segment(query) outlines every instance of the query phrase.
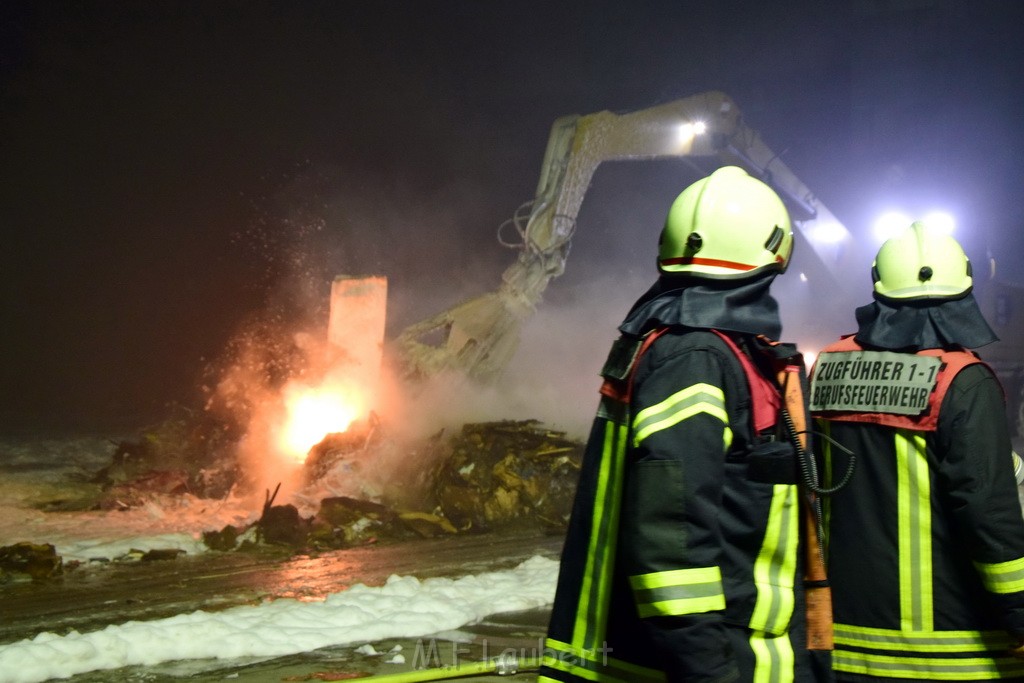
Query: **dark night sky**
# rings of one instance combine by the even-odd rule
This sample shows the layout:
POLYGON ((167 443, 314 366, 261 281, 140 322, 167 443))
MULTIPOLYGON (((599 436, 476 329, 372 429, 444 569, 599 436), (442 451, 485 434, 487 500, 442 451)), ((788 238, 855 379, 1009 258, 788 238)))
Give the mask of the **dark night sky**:
MULTIPOLYGON (((298 316, 323 315, 313 304, 336 273, 382 273, 390 277, 392 331, 472 294, 489 290, 513 255, 498 246, 494 231, 535 189, 550 124, 564 114, 634 110, 712 89, 730 94, 765 140, 851 230, 862 233, 875 212, 895 202, 914 210, 936 202, 956 212, 968 251, 993 247, 1019 273, 1023 255, 1024 4, 1014 0, 854 0, 838 3, 536 1, 238 1, 68 2, 8 0, 0 6, 0 224, 3 228, 0 432, 33 429, 108 429, 155 419, 169 401, 192 401, 205 365, 217 359, 246 317, 275 306, 298 316)), ((655 239, 667 199, 683 188, 657 170, 600 172, 594 188, 608 187, 605 198, 588 196, 567 275, 550 290, 553 304, 573 302, 626 257, 652 261, 636 232, 655 239)))

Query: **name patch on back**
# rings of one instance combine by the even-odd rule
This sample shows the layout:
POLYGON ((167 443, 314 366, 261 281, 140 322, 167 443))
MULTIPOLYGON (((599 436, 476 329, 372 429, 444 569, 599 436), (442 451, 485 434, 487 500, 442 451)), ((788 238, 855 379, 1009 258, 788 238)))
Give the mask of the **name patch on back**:
POLYGON ((818 357, 811 379, 810 407, 812 411, 838 411, 919 415, 927 409, 929 397, 935 386, 941 362, 940 358, 881 351, 825 352, 818 357))

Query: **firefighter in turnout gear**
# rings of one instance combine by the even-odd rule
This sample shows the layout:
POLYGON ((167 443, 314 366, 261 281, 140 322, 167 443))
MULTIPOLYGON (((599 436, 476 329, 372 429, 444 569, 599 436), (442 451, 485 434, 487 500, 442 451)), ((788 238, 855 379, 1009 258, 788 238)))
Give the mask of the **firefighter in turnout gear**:
POLYGON ((789 216, 778 194, 737 167, 724 167, 686 188, 672 204, 660 239, 657 283, 632 306, 604 367, 600 406, 589 438, 564 549, 539 682, 826 681, 831 631, 827 589, 817 551, 807 563, 802 551, 817 539, 807 536, 798 469, 799 428, 785 429, 782 408, 794 422, 806 424, 804 363, 794 346, 775 342, 782 331, 777 306, 768 289, 787 265, 794 245, 789 216), (805 570, 816 561, 817 623, 807 629, 805 570))
POLYGON ((997 340, 973 298, 970 262, 955 239, 917 223, 882 246, 873 264, 874 302, 856 310, 858 331, 820 352, 811 373, 811 408, 823 436, 816 440, 826 473, 843 471, 853 452, 858 470, 845 488, 826 501, 827 549, 835 617, 833 666, 840 681, 929 680, 958 681, 1024 680, 1020 646, 1024 638, 1024 530, 1001 388, 992 370, 969 350, 997 340))

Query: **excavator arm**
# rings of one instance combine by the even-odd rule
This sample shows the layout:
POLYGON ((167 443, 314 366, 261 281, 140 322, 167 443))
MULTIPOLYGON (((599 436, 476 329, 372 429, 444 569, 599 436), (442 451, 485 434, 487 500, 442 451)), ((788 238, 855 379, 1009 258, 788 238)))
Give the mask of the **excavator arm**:
POLYGON ((407 375, 425 378, 450 370, 487 382, 499 376, 517 349, 520 325, 531 315, 552 278, 563 273, 578 214, 597 167, 605 161, 681 158, 703 173, 733 164, 771 185, 783 199, 794 221, 831 272, 844 272, 843 260, 851 257, 850 236, 846 229, 744 122, 738 107, 726 94, 713 91, 621 115, 607 111, 559 118, 552 126, 535 198, 522 206, 508 223, 517 233, 515 241, 507 241, 499 230, 500 241, 519 250, 517 259, 504 271, 499 289, 464 302, 404 329, 393 341, 407 375))

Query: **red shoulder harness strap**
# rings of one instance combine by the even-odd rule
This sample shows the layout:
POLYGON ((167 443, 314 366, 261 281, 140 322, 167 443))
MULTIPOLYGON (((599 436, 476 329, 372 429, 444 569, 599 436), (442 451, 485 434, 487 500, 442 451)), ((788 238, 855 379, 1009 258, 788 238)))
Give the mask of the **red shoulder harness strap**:
MULTIPOLYGON (((758 433, 775 425, 781 403, 780 393, 772 383, 756 370, 751 360, 730 337, 716 330, 710 330, 720 338, 730 349, 742 367, 750 390, 754 429, 758 433)), ((628 403, 631 398, 635 373, 640 359, 658 337, 667 332, 669 328, 663 327, 652 331, 644 337, 641 345, 633 358, 632 364, 625 382, 604 381, 600 393, 616 400, 628 403)))
POLYGON ((757 370, 749 356, 741 350, 733 339, 718 330, 712 330, 730 349, 741 365, 745 374, 751 398, 751 405, 755 432, 759 433, 774 426, 778 420, 778 413, 781 406, 781 399, 779 389, 774 385, 757 370))
MULTIPOLYGON (((781 406, 784 400, 799 436, 801 449, 808 454, 806 414, 800 378, 800 368, 795 365, 786 365, 777 369, 777 386, 757 370, 749 356, 741 350, 733 339, 718 330, 711 330, 726 344, 740 364, 746 378, 751 398, 752 421, 756 434, 777 425, 781 406)), ((804 523, 805 573, 805 592, 808 650, 833 650, 831 595, 817 533, 817 525, 811 505, 801 496, 804 523)), ((657 338, 666 332, 669 328, 659 328, 647 334, 632 360, 625 382, 604 381, 600 392, 609 398, 628 404, 631 398, 634 377, 639 360, 657 338)))
MULTIPOLYGON (((755 427, 760 431, 777 424, 780 405, 783 399, 800 442, 799 446, 808 457, 813 457, 808 449, 807 418, 800 376, 800 366, 789 364, 777 368, 777 383, 783 389, 781 399, 779 389, 758 372, 747 354, 743 353, 732 339, 723 333, 713 330, 734 353, 744 369, 750 389, 755 427), (768 421, 764 427, 760 427, 761 421, 768 421)), ((833 619, 830 589, 817 532, 818 525, 811 504, 814 494, 808 490, 801 500, 804 521, 805 575, 805 606, 807 622, 807 646, 809 650, 833 650, 833 619)))

